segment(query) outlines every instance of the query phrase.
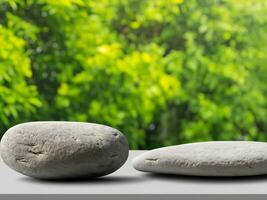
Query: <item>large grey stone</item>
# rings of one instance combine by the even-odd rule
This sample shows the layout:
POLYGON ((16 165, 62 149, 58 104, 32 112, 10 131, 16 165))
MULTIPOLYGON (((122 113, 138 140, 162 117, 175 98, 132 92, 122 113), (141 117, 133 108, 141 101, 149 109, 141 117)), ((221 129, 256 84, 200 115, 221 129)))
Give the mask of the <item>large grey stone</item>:
POLYGON ((243 176, 267 174, 267 143, 259 142, 231 141, 219 141, 215 142, 208 142, 185 144, 161 148, 149 151, 137 157, 133 161, 133 165, 135 169, 146 172, 162 173, 184 175, 209 176, 243 176))
POLYGON ((129 147, 126 139, 122 133, 115 129, 107 126, 97 124, 76 122, 30 122, 17 125, 9 129, 4 135, 1 141, 1 145, 0 150, 3 161, 11 168, 25 175, 37 178, 48 179, 83 178, 102 176, 109 174, 121 167, 127 159, 129 147))

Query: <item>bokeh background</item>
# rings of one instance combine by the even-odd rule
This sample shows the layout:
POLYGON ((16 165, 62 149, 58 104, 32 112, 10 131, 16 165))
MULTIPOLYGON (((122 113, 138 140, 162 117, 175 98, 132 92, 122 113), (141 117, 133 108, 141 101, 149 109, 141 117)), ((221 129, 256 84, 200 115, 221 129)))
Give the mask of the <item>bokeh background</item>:
POLYGON ((250 140, 267 141, 267 0, 112 0, 0 0, 0 136, 10 127, 18 123, 36 120, 63 120, 95 122, 109 125, 117 128, 126 134, 132 149, 149 149, 162 146, 190 142, 213 140, 250 140))

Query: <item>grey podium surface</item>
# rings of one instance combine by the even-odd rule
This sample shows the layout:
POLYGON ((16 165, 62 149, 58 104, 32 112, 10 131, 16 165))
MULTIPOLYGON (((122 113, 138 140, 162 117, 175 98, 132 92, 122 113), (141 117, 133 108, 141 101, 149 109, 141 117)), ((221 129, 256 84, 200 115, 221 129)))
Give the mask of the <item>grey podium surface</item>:
POLYGON ((114 199, 118 200, 123 199, 131 200, 132 199, 142 200, 151 199, 157 200, 158 199, 166 200, 170 199, 187 200, 200 200, 217 199, 221 200, 232 199, 236 200, 240 199, 245 200, 267 199, 267 176, 246 177, 234 178, 220 178, 198 177, 159 175, 154 175, 137 171, 133 168, 131 162, 134 157, 146 151, 130 151, 129 157, 126 163, 117 171, 107 176, 92 180, 80 180, 64 182, 60 181, 43 181, 24 176, 10 169, 0 160, 0 200, 18 200, 16 199, 24 200, 41 199, 39 200, 61 199, 67 200, 71 199, 75 200, 114 199))

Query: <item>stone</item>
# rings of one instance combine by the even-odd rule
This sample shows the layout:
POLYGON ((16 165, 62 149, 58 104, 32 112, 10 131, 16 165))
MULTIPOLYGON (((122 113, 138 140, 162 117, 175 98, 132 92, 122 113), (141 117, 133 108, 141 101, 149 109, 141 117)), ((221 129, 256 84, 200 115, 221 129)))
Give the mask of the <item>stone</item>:
POLYGON ((133 159, 133 167, 137 170, 145 172, 172 174, 198 176, 246 176, 267 174, 267 143, 259 142, 237 141, 218 141, 214 142, 204 142, 187 144, 165 147, 149 151, 133 159))
POLYGON ((30 122, 17 125, 9 129, 2 138, 0 149, 1 156, 4 162, 11 168, 25 175, 41 179, 79 179, 103 176, 111 173, 115 171, 123 165, 127 159, 129 150, 129 145, 124 135, 119 131, 113 128, 103 125, 90 123, 74 122, 58 122, 53 121, 49 122, 30 122))

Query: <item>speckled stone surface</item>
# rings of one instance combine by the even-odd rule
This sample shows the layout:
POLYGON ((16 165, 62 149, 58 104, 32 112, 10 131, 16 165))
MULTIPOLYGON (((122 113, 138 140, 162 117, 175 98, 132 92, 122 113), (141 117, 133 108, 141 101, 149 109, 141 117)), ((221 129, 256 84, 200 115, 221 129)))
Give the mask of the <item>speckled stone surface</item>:
POLYGON ((215 142, 205 142, 186 144, 161 148, 149 151, 137 157, 133 161, 134 168, 140 171, 149 172, 171 174, 205 176, 246 176, 267 174, 267 143, 259 142, 233 141, 219 141, 215 142))
POLYGON ((128 155, 129 147, 128 143, 124 135, 116 129, 106 126, 97 124, 77 122, 30 122, 17 125, 9 129, 2 138, 0 147, 2 160, 11 168, 25 175, 37 178, 46 179, 56 179, 83 178, 103 176, 113 172, 122 166, 127 159, 128 155))

